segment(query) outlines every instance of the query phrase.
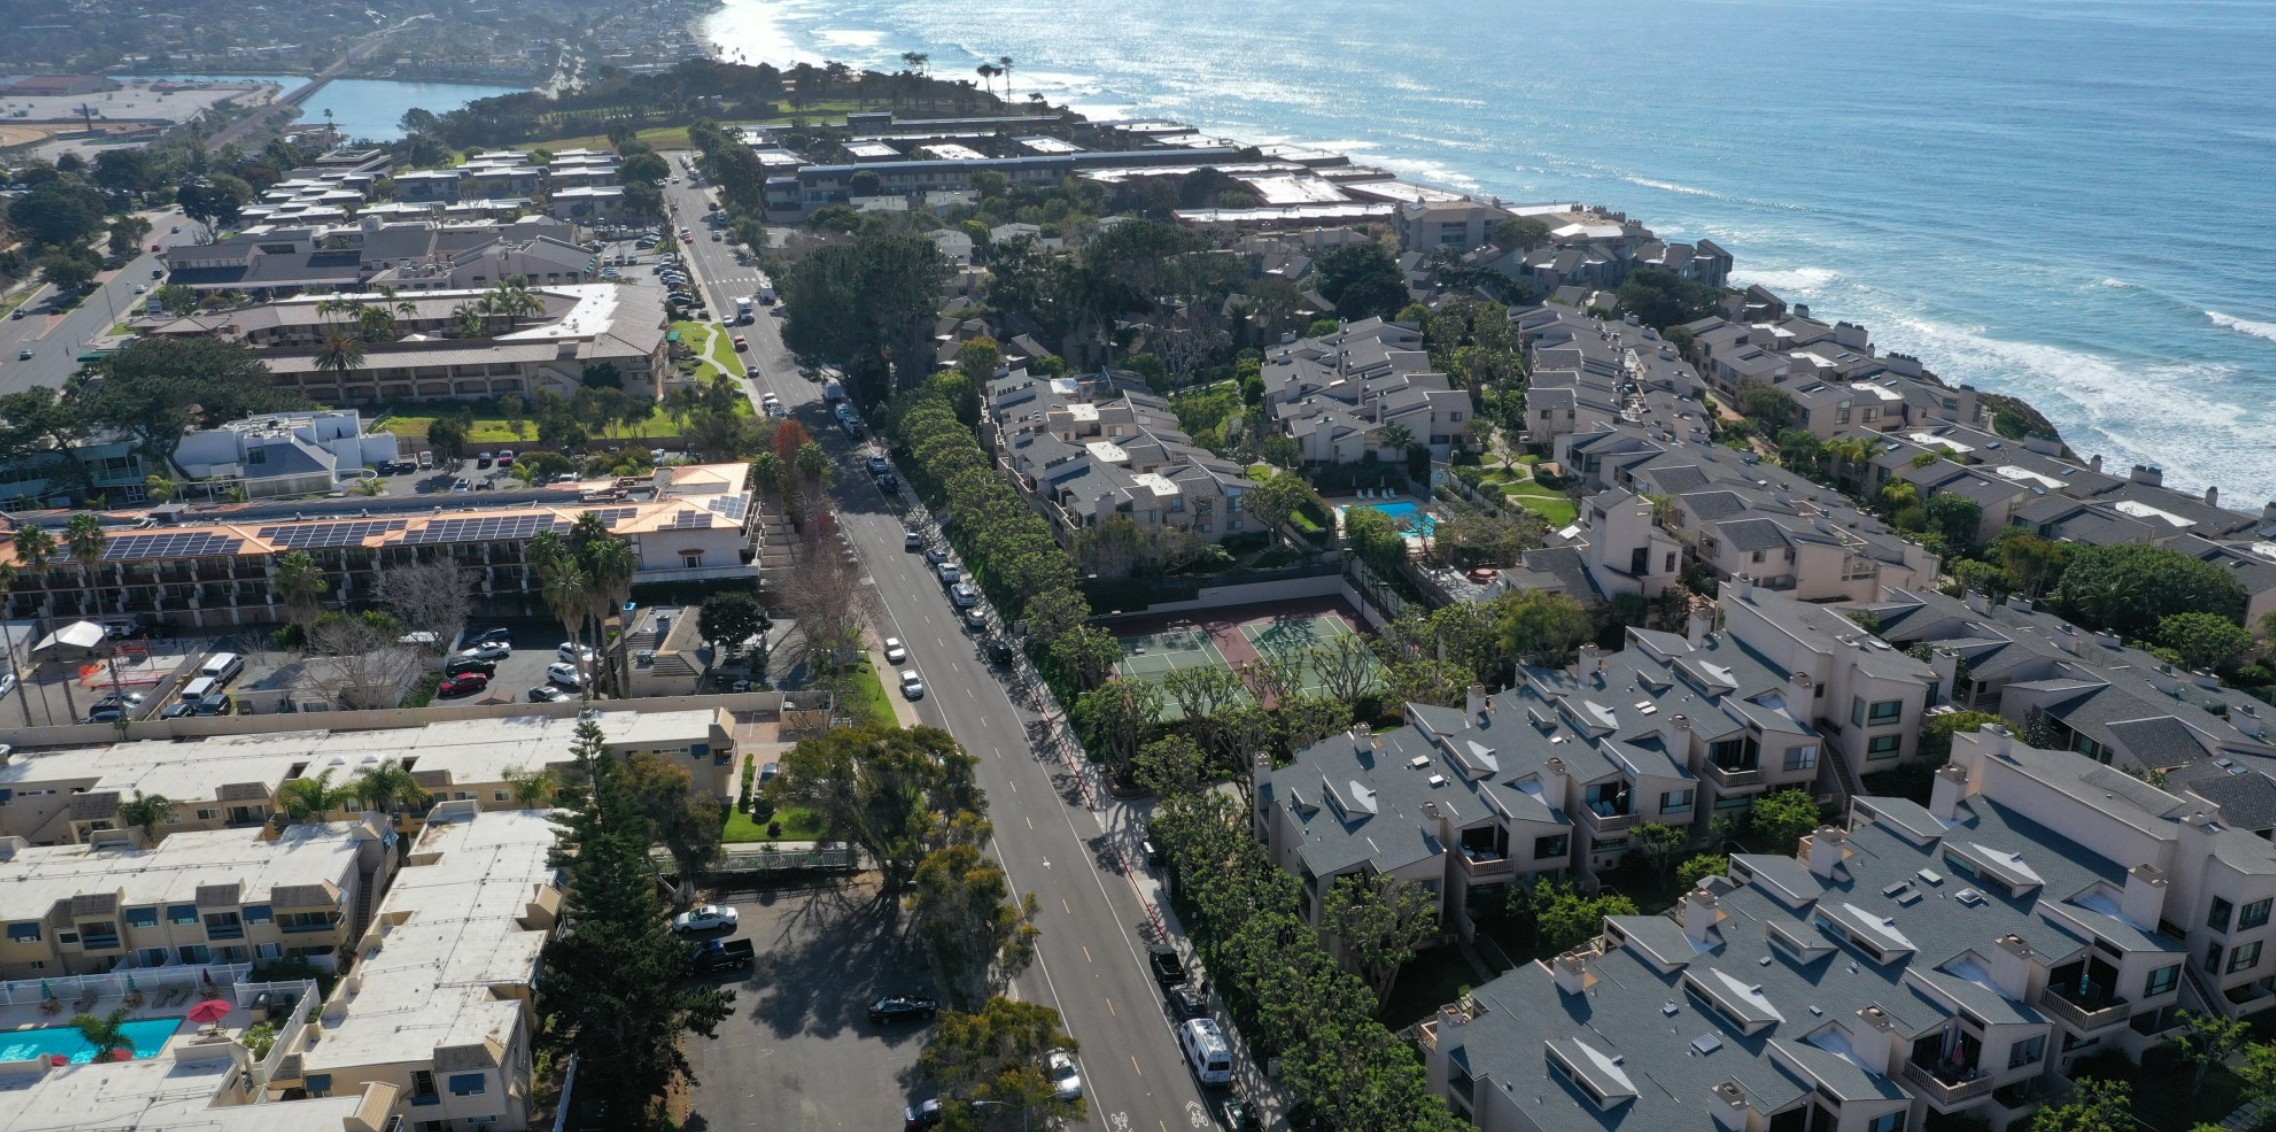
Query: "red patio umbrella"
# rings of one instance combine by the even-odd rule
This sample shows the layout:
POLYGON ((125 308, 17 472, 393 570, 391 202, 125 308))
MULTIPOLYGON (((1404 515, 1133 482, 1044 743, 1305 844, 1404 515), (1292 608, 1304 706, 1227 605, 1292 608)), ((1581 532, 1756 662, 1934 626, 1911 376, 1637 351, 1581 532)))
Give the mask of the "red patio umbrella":
POLYGON ((188 1011, 186 1018, 193 1024, 201 1025, 217 1022, 230 1013, 234 1008, 233 1004, 226 1000, 216 998, 202 1001, 188 1011))

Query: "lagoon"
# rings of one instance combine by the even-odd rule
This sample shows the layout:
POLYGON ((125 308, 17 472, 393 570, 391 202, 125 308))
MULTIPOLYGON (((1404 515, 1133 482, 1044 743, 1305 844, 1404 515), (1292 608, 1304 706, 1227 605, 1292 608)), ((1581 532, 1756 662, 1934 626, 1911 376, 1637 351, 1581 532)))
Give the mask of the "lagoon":
MULTIPOLYGON (((332 111, 332 121, 351 139, 391 142, 404 136, 397 123, 406 111, 420 107, 439 115, 479 99, 521 92, 521 88, 471 84, 344 78, 331 81, 304 104, 299 124, 324 123, 326 110, 332 111)), ((135 81, 170 79, 182 81, 250 81, 278 83, 288 94, 309 82, 308 76, 280 75, 206 75, 130 76, 135 81)))

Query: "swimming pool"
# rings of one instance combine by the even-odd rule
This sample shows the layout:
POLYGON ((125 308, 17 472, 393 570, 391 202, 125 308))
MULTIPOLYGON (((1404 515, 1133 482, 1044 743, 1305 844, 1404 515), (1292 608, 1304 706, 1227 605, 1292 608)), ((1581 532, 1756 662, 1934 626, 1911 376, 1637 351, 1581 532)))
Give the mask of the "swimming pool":
POLYGON ((1417 502, 1401 500, 1391 502, 1350 504, 1342 509, 1347 512, 1354 506, 1374 509, 1394 519, 1405 534, 1428 536, 1435 531, 1436 517, 1421 509, 1417 502))
MULTIPOLYGON (((32 1060, 63 1054, 71 1064, 86 1064, 93 1060, 94 1050, 77 1029, 69 1026, 61 1026, 0 1033, 0 1061, 32 1060)), ((135 1059, 154 1057, 181 1025, 184 1018, 178 1016, 128 1021, 121 1027, 133 1045, 135 1059)))

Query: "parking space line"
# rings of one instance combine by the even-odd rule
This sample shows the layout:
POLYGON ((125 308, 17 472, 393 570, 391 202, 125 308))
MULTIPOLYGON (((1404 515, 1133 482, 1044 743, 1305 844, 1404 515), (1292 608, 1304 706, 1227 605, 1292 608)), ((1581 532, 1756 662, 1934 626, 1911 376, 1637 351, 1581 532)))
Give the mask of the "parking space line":
POLYGON ((1134 1070, 1139 1076, 1143 1077, 1143 1070, 1135 1056, 1131 1055, 1129 1059, 1132 1065, 1134 1070))

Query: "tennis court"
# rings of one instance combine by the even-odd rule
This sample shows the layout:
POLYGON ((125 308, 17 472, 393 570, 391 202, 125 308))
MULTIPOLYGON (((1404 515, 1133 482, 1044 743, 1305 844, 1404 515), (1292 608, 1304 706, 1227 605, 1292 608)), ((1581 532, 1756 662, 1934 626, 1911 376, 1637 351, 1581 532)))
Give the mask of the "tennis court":
POLYGON ((1306 695, 1321 692, 1327 684, 1303 655, 1311 647, 1357 632, 1339 602, 1328 599, 1207 613, 1122 627, 1117 634, 1125 655, 1115 668, 1119 676, 1160 682, 1177 669, 1214 665, 1231 670, 1262 657, 1283 657, 1298 667, 1297 690, 1306 695))

